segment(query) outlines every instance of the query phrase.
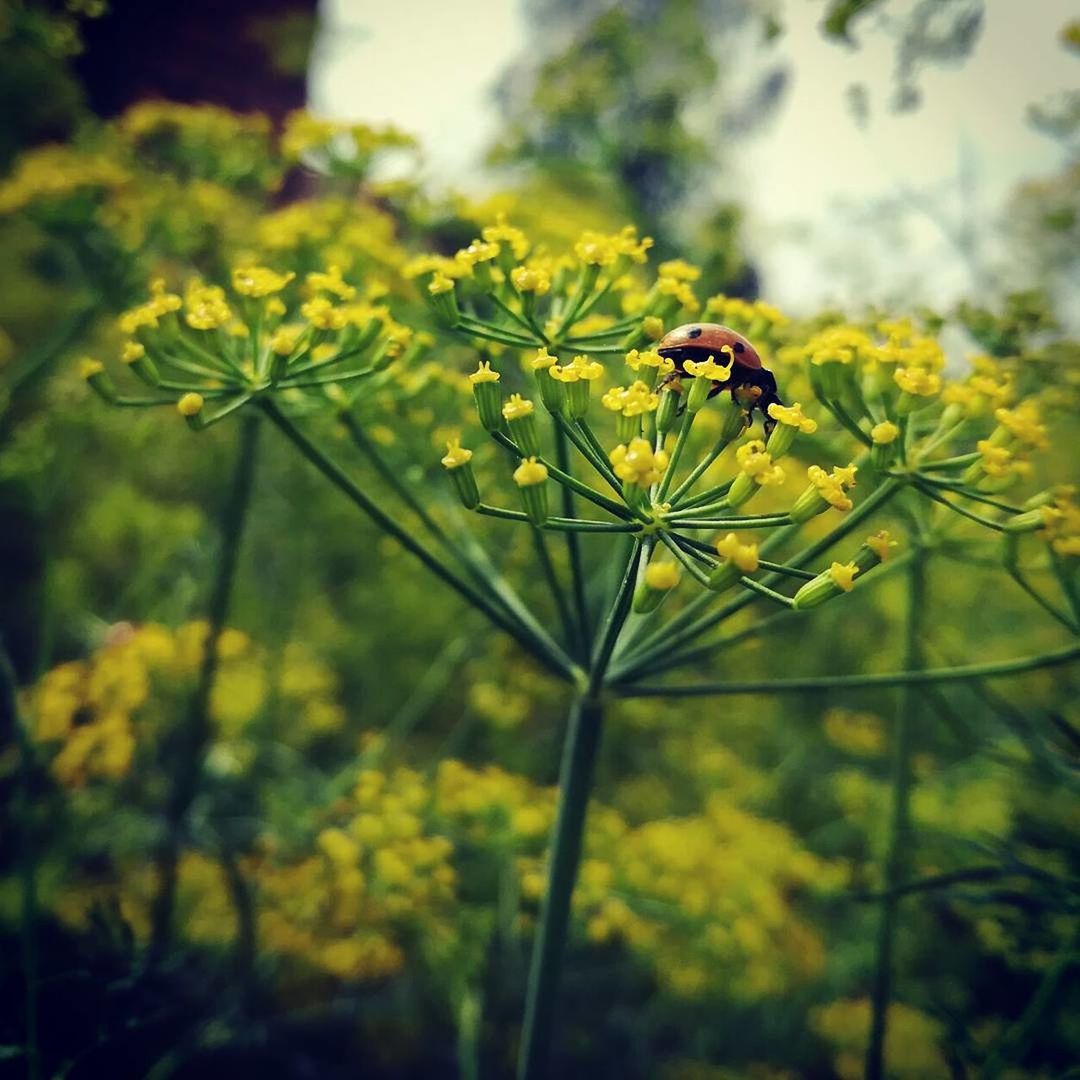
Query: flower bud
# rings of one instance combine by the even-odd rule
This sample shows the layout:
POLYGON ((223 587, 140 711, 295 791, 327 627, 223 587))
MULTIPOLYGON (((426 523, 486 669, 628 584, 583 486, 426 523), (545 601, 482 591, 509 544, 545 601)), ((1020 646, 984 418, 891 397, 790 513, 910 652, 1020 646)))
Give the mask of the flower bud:
POLYGON ((641 583, 635 591, 633 602, 633 610, 640 614, 646 614, 656 610, 666 597, 678 584, 681 576, 678 566, 673 562, 666 560, 655 560, 646 567, 641 583))
POLYGON ((732 508, 736 508, 746 503, 757 492, 757 486, 751 477, 745 473, 740 473, 735 478, 727 494, 728 505, 732 508))
POLYGON ((705 405, 712 387, 710 380, 702 377, 696 377, 691 380, 687 394, 686 407, 690 413, 695 414, 705 405))
POLYGON ((860 571, 856 563, 841 564, 835 561, 828 571, 823 572, 800 588, 793 598, 793 609, 801 611, 811 609, 844 592, 849 592, 853 586, 853 579, 860 571))
POLYGON ((859 573, 864 573, 891 557, 893 549, 898 546, 897 541, 893 540, 887 530, 882 530, 867 537, 863 545, 856 553, 854 561, 859 573))
POLYGON ((876 424, 872 427, 870 434, 873 445, 871 451, 871 461, 875 468, 882 469, 889 465, 896 457, 897 441, 901 430, 899 426, 891 421, 887 420, 876 424))
POLYGON ((546 349, 540 347, 535 358, 530 363, 534 373, 541 400, 548 412, 554 415, 561 414, 565 408, 566 395, 564 384, 551 376, 550 369, 557 364, 557 358, 547 353, 546 349))
POLYGON ((1004 527, 1009 533, 1016 534, 1035 531, 1046 527, 1047 517, 1044 507, 1037 507, 1013 516, 1004 523, 1004 527))
POLYGON ((519 489, 526 514, 534 525, 542 525, 548 518, 548 504, 547 487, 548 471, 545 465, 533 457, 523 459, 513 474, 513 478, 519 489))
POLYGON ((117 397, 116 390, 103 365, 100 361, 89 357, 83 357, 79 363, 79 371, 81 376, 94 391, 107 402, 112 403, 116 401, 117 397))
POLYGON ((194 430, 199 430, 205 425, 201 414, 204 407, 204 398, 199 394, 192 391, 183 395, 177 403, 177 410, 185 419, 189 426, 194 430))
POLYGON ((767 440, 766 449, 774 462, 790 450, 797 433, 814 434, 818 426, 816 421, 804 415, 799 403, 789 406, 784 406, 774 402, 768 406, 768 416, 776 424, 767 440))
POLYGON ((472 387, 480 423, 488 431, 500 430, 504 424, 501 411, 502 397, 498 384, 501 376, 498 372, 492 370, 489 361, 481 361, 476 372, 468 376, 472 387))
POLYGON ((481 502, 477 483, 471 463, 472 451, 460 446, 460 440, 455 439, 447 443, 447 453, 440 461, 446 468, 464 507, 470 510, 474 509, 481 502))
POLYGON ((743 574, 755 572, 759 566, 758 548, 756 544, 740 544, 734 533, 729 533, 715 544, 716 550, 722 561, 711 572, 708 585, 712 591, 722 592, 738 582, 743 574))
POLYGON ((160 376, 156 366, 148 355, 144 346, 139 342, 132 340, 125 344, 121 353, 121 360, 143 381, 152 386, 157 386, 160 382, 160 376))
POLYGON ((721 416, 721 433, 720 440, 726 444, 735 440, 741 435, 748 425, 749 420, 746 412, 727 394, 722 394, 717 401, 721 416))
POLYGON ((678 413, 678 408, 681 395, 675 392, 670 388, 664 388, 660 394, 660 402, 655 415, 656 430, 663 436, 671 430, 675 423, 678 413))
POLYGON ((540 452, 539 440, 536 428, 533 403, 518 394, 512 394, 502 408, 502 414, 507 423, 510 435, 526 457, 537 457, 540 452))
POLYGON ((436 273, 432 278, 425 291, 428 300, 437 317, 448 326, 452 328, 458 325, 460 318, 456 295, 456 284, 454 280, 441 273, 436 273))

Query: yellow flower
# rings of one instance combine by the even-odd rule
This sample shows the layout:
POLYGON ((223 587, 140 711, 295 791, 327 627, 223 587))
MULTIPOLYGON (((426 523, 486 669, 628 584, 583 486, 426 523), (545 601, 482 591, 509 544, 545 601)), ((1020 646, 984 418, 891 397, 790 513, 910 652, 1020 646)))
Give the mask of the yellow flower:
POLYGON ((440 272, 436 272, 429 283, 427 287, 429 293, 434 296, 440 295, 454 290, 455 286, 453 279, 440 272))
POLYGON ((455 469, 467 464, 473 456, 473 451, 461 446, 459 437, 447 442, 447 453, 440 461, 446 469, 455 469))
POLYGON ((853 562, 843 564, 834 561, 830 567, 829 574, 834 583, 846 592, 852 591, 854 578, 859 572, 859 567, 853 562))
POLYGON ((658 591, 669 591, 677 586, 681 577, 679 567, 673 561, 653 561, 646 567, 644 578, 646 585, 651 589, 658 591))
POLYGON ((121 352, 121 360, 126 363, 133 363, 145 356, 145 347, 136 341, 129 341, 125 343, 121 352))
POLYGON ((865 541, 866 546, 877 555, 882 562, 886 561, 891 554, 892 549, 896 548, 898 544, 885 529, 867 537, 865 541))
POLYGON ((502 408, 502 415, 509 421, 532 415, 534 411, 534 406, 532 401, 525 399, 519 393, 511 394, 502 408))
POLYGON ((346 324, 347 318, 344 310, 334 306, 330 300, 322 296, 316 296, 302 305, 300 310, 302 315, 317 329, 332 330, 341 330, 346 324))
POLYGON ((1044 425, 1040 423, 1039 409, 1035 402, 1029 400, 1019 403, 1014 409, 998 408, 993 415, 999 424, 1018 440, 1036 448, 1045 449, 1049 446, 1044 425))
POLYGON ((313 291, 320 292, 328 292, 341 299, 347 301, 351 300, 355 297, 356 289, 343 280, 340 267, 336 265, 330 265, 326 272, 311 272, 306 275, 306 282, 313 291))
POLYGON ((649 339, 653 341, 660 340, 664 335, 664 327, 663 322, 658 316, 648 316, 643 319, 641 328, 644 335, 649 339))
POLYGON ((715 546, 720 557, 732 563, 744 573, 752 573, 759 568, 758 546, 754 543, 746 544, 740 544, 734 533, 729 533, 722 539, 717 541, 715 546))
POLYGON ((522 230, 506 223, 505 214, 497 214, 496 224, 487 226, 482 229, 482 236, 484 240, 492 243, 505 242, 509 244, 515 259, 522 260, 528 252, 530 243, 522 230))
POLYGON ((853 465, 834 468, 831 474, 826 473, 821 467, 815 465, 808 467, 807 476, 822 498, 835 508, 844 511, 850 510, 853 506, 853 502, 845 493, 845 489, 854 486, 857 467, 853 465))
POLYGON ((701 275, 701 269, 680 259, 675 259, 660 263, 657 269, 659 275, 672 277, 691 282, 697 281, 701 275))
POLYGON ((611 411, 621 413, 624 417, 632 418, 657 409, 659 402, 659 395, 647 387, 645 383, 637 380, 629 388, 615 387, 606 392, 601 399, 601 404, 611 411))
POLYGON ((791 426, 804 434, 814 434, 817 430, 818 426, 816 421, 805 416, 802 412, 800 403, 796 403, 789 407, 774 403, 770 404, 767 410, 770 417, 785 425, 791 426))
POLYGON ((196 280, 191 280, 185 290, 184 304, 186 309, 184 321, 195 330, 210 330, 226 326, 233 320, 233 315, 225 299, 224 291, 220 286, 212 285, 207 286, 196 280))
POLYGON ((977 440, 976 447, 981 456, 981 466, 987 475, 998 478, 1005 477, 1011 474, 1015 464, 1013 452, 1005 447, 997 445, 988 440, 977 440))
POLYGON ((549 354, 544 346, 537 350, 536 357, 530 361, 530 365, 533 371, 548 370, 557 364, 557 358, 549 354))
POLYGON ((886 445, 890 444, 896 440, 900 433, 900 427, 891 421, 885 420, 873 426, 870 432, 872 441, 877 445, 886 445))
POLYGON ((292 325, 282 325, 271 336, 269 344, 272 351, 276 354, 282 356, 288 356, 293 352, 303 331, 303 327, 292 325))
POLYGON ((469 382, 474 385, 491 382, 498 382, 501 377, 500 373, 492 370, 489 361, 480 361, 477 370, 468 376, 469 382))
POLYGON ((659 353, 650 350, 641 352, 635 349, 627 353, 625 359, 626 364, 635 372, 639 371, 642 367, 656 368, 660 374, 668 374, 674 370, 674 361, 669 358, 661 357, 659 353))
POLYGON ((238 293, 245 296, 260 298, 282 291, 295 277, 295 273, 291 272, 282 274, 261 266, 248 265, 234 268, 232 272, 232 288, 238 293))
POLYGON ((528 487, 544 483, 548 477, 548 468, 535 457, 524 458, 513 474, 513 480, 520 487, 528 487))
POLYGON ((583 355, 574 356, 571 364, 563 366, 556 364, 549 367, 550 375, 558 381, 566 383, 574 383, 580 380, 591 381, 598 379, 603 375, 604 369, 600 363, 583 355))
POLYGON ((909 394, 917 396, 932 397, 940 392, 942 384, 941 376, 922 367, 897 367, 893 374, 894 380, 901 390, 909 394))
POLYGON ((551 284, 550 276, 545 270, 533 267, 520 266, 513 269, 510 275, 512 283, 519 292, 527 292, 534 293, 539 296, 545 294, 550 290, 551 284))
POLYGON ((734 357, 730 346, 724 346, 723 351, 729 354, 729 361, 727 366, 717 364, 713 356, 709 356, 706 360, 697 362, 692 360, 685 360, 683 366, 688 375, 713 381, 725 382, 730 378, 732 364, 734 357))
POLYGON ((659 482, 668 463, 668 454, 663 450, 655 451, 649 441, 642 438, 634 438, 628 445, 620 444, 609 455, 611 463, 616 474, 621 480, 644 488, 659 482))
POLYGON ((501 249, 498 243, 476 239, 467 248, 458 250, 453 257, 455 261, 466 266, 471 270, 477 263, 491 261, 499 255, 501 249))
POLYGON ((773 464, 771 455, 765 451, 765 443, 760 440, 750 440, 739 447, 736 451, 736 460, 743 473, 762 486, 778 485, 784 481, 785 475, 781 466, 773 464))
POLYGON ((203 396, 195 392, 190 392, 183 395, 179 400, 177 404, 177 409, 180 414, 186 418, 195 416, 204 408, 204 401, 203 396))
POLYGON ((82 357, 79 362, 79 372, 81 378, 88 380, 104 372, 104 367, 103 363, 96 359, 89 357, 82 357))

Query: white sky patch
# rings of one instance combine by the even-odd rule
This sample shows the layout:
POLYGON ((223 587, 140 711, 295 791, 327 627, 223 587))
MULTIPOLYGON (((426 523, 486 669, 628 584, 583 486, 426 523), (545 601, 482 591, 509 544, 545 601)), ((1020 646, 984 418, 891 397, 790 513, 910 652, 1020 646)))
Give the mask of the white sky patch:
MULTIPOLYGON (((1076 84, 1080 63, 1057 44, 1057 30, 1075 14, 1071 0, 987 0, 984 26, 972 56, 954 69, 926 68, 917 76, 924 103, 915 113, 891 114, 886 107, 893 88, 893 42, 883 35, 866 33, 864 46, 854 53, 825 41, 817 28, 824 8, 821 0, 786 0, 780 54, 789 60, 794 74, 783 103, 765 129, 735 145, 722 182, 724 194, 743 202, 748 212, 747 243, 769 300, 801 312, 832 300, 855 307, 867 302, 946 303, 979 287, 955 245, 930 217, 917 215, 902 229, 891 232, 866 211, 876 200, 935 194, 949 224, 969 218, 988 241, 984 255, 995 255, 988 224, 1018 181, 1059 169, 1063 156, 1054 142, 1028 128, 1024 116, 1027 105, 1076 84), (843 101, 846 87, 865 82, 871 97, 870 125, 864 132, 856 126, 843 101), (962 160, 968 164, 975 186, 962 191, 955 181, 962 160)), ((323 31, 309 81, 312 109, 330 116, 394 123, 421 138, 432 182, 475 190, 487 186, 480 159, 499 131, 499 117, 490 95, 495 80, 527 46, 527 28, 515 0, 323 0, 323 31)))

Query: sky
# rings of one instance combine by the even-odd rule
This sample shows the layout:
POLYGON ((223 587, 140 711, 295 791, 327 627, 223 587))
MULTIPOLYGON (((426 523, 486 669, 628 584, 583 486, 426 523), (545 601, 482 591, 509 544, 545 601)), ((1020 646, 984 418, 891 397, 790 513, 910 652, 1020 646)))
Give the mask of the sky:
MULTIPOLYGON (((1064 159, 1057 144, 1027 127, 1023 116, 1028 103, 1076 85, 1080 62, 1057 45, 1056 33, 1076 13, 1072 0, 987 0, 984 28, 972 56, 954 68, 926 68, 918 77, 924 105, 914 113, 889 114, 893 61, 892 42, 883 35, 865 34, 862 49, 853 52, 825 41, 817 29, 823 0, 781 0, 785 32, 776 54, 788 63, 793 78, 778 112, 763 129, 735 144, 719 190, 748 207, 746 243, 762 274, 763 296, 797 312, 831 301, 851 306, 894 299, 944 304, 980 288, 980 282, 949 236, 967 215, 984 222, 999 212, 1017 181, 1057 170, 1064 159), (858 81, 867 85, 872 115, 865 129, 858 128, 844 104, 845 88, 858 81), (885 202, 910 207, 902 230, 885 228, 875 207, 885 202), (956 179, 963 168, 973 180, 965 189, 956 179)), ((323 0, 323 32, 310 79, 311 108, 330 116, 393 122, 422 138, 431 182, 476 189, 483 184, 480 160, 500 125, 490 92, 496 79, 526 47, 527 29, 516 0, 323 0)), ((997 256, 992 231, 984 229, 987 260, 997 256)))

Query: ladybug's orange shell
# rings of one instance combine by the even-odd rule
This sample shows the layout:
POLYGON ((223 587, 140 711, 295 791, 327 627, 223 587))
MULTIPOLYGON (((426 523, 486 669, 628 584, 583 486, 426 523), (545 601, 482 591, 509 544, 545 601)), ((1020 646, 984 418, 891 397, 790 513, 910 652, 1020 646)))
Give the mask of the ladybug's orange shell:
POLYGON ((757 351, 746 338, 729 328, 716 323, 688 323, 675 328, 668 332, 657 345, 657 351, 662 354, 667 350, 690 348, 712 353, 720 362, 724 345, 730 347, 736 364, 753 369, 761 369, 763 365, 757 351), (744 346, 740 352, 735 350, 736 342, 744 346))

